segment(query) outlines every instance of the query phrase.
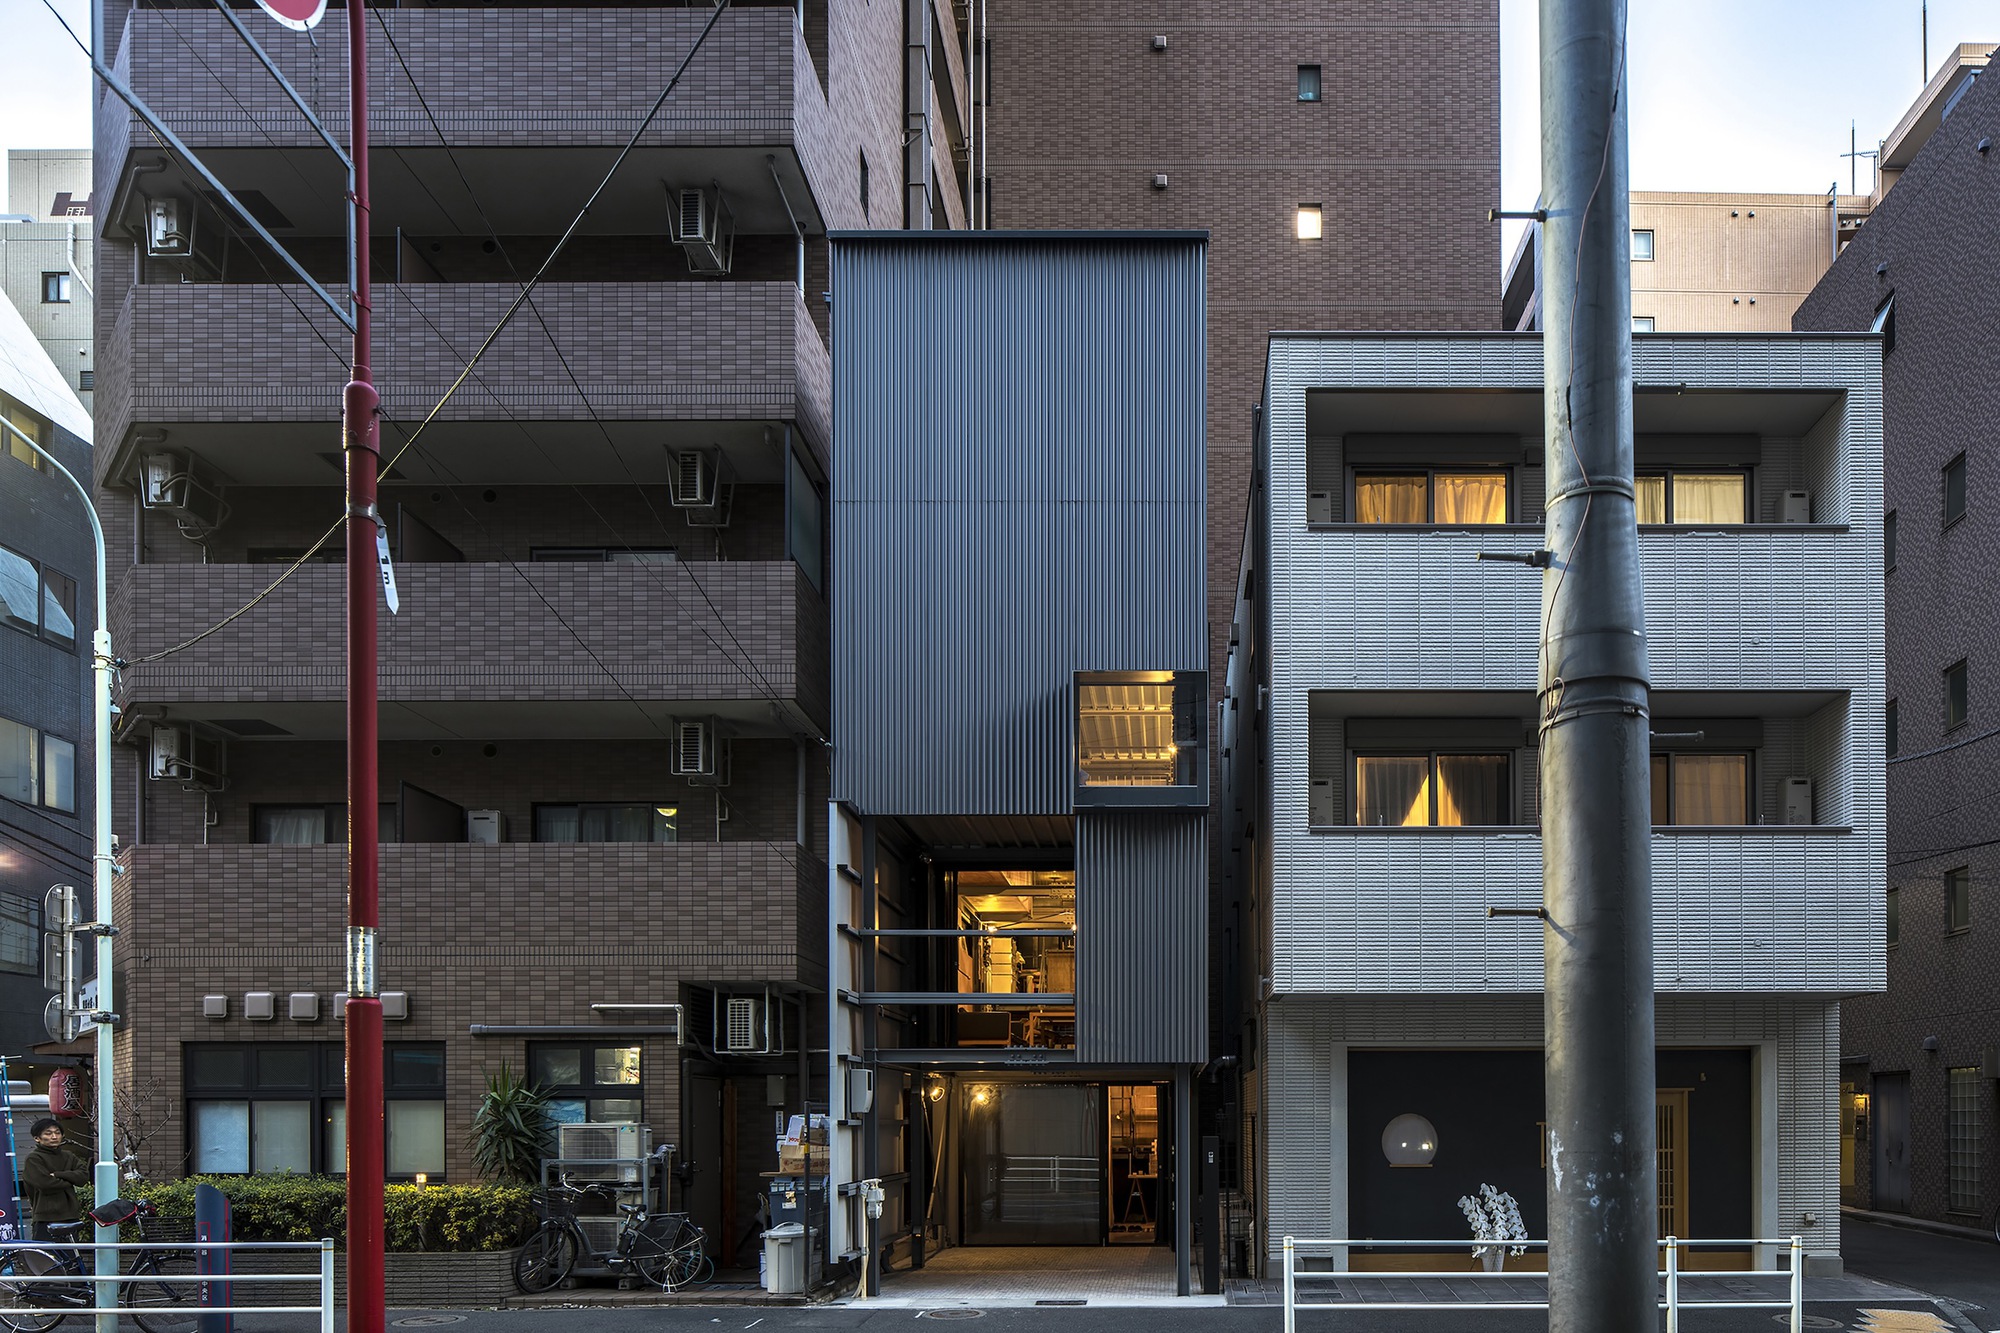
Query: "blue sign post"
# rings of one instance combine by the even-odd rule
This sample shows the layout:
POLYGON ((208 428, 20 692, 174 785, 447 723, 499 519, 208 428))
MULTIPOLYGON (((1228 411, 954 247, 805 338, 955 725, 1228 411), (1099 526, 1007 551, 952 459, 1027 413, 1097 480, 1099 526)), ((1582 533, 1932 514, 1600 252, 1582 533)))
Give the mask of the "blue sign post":
MULTIPOLYGON (((227 1308, 234 1304, 229 1279, 231 1250, 202 1248, 198 1252, 198 1272, 202 1279, 200 1304, 205 1312, 198 1316, 200 1333, 233 1333, 233 1314, 209 1312, 215 1307, 227 1308)), ((230 1205, 226 1196, 211 1184, 197 1184, 195 1192, 195 1239, 204 1245, 226 1243, 231 1239, 230 1205)))

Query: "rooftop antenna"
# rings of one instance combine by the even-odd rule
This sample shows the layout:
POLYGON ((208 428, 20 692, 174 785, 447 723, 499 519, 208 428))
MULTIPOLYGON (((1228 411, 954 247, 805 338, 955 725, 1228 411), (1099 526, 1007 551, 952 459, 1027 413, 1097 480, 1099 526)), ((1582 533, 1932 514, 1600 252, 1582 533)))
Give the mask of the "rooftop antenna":
POLYGON ((1858 160, 1865 157, 1871 160, 1871 172, 1873 161, 1879 157, 1879 150, 1863 151, 1858 150, 1857 132, 1855 123, 1851 118, 1850 127, 1850 151, 1839 156, 1850 159, 1850 194, 1858 194, 1858 160))

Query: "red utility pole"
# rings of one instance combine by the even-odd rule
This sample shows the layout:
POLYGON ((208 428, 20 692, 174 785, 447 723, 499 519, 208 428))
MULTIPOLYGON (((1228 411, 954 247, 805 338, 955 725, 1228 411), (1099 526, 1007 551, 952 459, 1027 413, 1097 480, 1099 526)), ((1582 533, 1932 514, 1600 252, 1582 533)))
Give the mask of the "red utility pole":
POLYGON ((382 582, 378 561, 379 396, 372 382, 369 189, 365 0, 348 0, 351 154, 353 165, 353 371, 344 394, 344 455, 346 467, 347 677, 349 920, 346 944, 346 1086, 348 1259, 347 1300, 350 1333, 383 1333, 385 1322, 383 1194, 384 1158, 382 1014, 376 968, 376 935, 379 922, 377 602, 382 582))

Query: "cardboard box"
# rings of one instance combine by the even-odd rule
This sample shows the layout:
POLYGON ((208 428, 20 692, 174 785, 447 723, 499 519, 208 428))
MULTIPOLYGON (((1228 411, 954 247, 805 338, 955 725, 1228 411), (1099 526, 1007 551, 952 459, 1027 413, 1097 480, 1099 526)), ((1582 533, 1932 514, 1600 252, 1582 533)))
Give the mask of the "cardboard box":
POLYGON ((779 1170, 781 1174, 804 1174, 825 1175, 829 1173, 831 1160, 830 1148, 823 1145, 812 1145, 808 1162, 808 1149, 803 1146, 783 1146, 779 1152, 779 1170))

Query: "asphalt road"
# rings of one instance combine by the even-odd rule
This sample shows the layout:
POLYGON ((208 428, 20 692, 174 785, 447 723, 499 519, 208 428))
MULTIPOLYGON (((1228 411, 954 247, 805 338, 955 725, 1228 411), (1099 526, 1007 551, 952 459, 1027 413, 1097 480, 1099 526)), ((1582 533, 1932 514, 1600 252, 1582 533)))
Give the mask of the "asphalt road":
POLYGON ((1842 1220, 1842 1250, 1848 1271, 1952 1301, 1962 1307, 1965 1323, 1982 1331, 2000 1330, 2000 1245, 1861 1221, 1850 1216, 1842 1220))

